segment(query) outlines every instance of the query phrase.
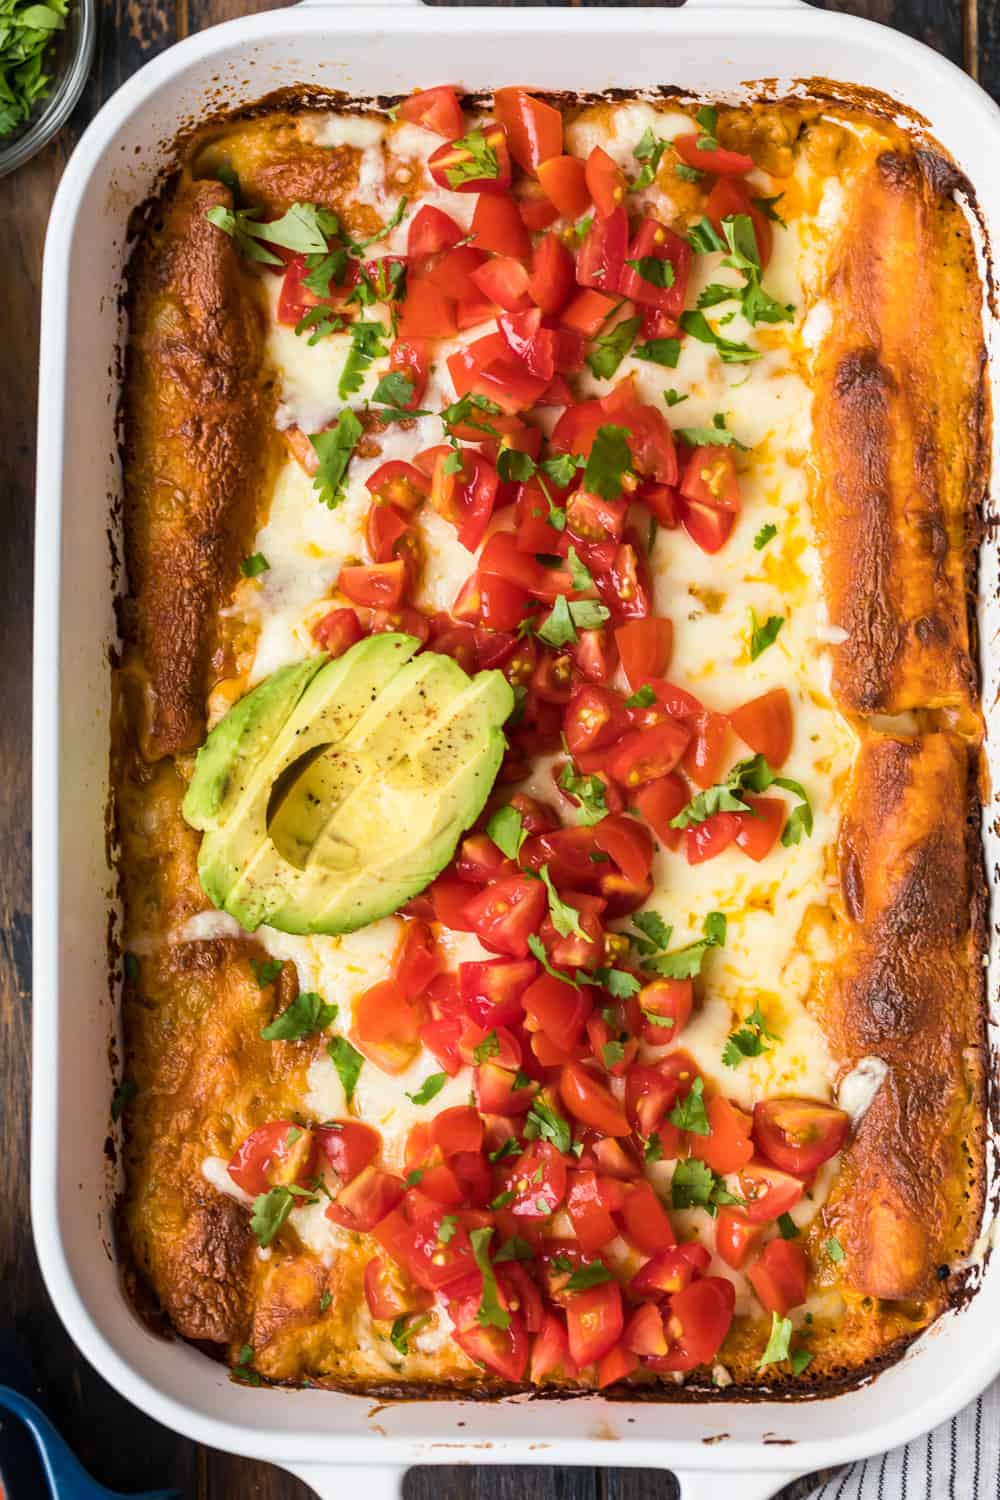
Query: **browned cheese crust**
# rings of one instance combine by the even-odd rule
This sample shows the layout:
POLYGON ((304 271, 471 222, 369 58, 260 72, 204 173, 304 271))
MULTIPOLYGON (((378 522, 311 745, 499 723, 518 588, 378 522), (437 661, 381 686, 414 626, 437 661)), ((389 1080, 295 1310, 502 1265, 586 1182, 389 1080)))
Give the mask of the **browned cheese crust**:
POLYGON ((231 194, 221 183, 183 180, 169 203, 161 223, 148 235, 136 266, 125 394, 126 555, 131 598, 125 621, 139 703, 137 731, 144 756, 150 760, 196 747, 204 736, 206 696, 221 671, 215 613, 232 593, 247 540, 253 533, 258 497, 267 491, 273 397, 262 377, 263 322, 234 242, 205 220, 210 207, 231 205, 231 194))
POLYGON ((852 210, 833 261, 828 285, 833 328, 817 366, 816 449, 822 467, 815 522, 823 539, 829 616, 850 638, 834 650, 834 690, 845 712, 890 714, 916 708, 949 709, 964 732, 976 727, 976 676, 970 656, 967 583, 976 536, 969 523, 984 489, 989 426, 979 288, 971 236, 955 194, 960 175, 939 156, 901 144, 878 155, 852 189, 852 210))
POLYGON ((833 1048, 849 1066, 868 1056, 888 1063, 888 1072, 848 1149, 824 1217, 847 1251, 842 1276, 848 1287, 874 1298, 921 1301, 932 1315, 947 1298, 946 1270, 970 1250, 982 1209, 982 1170, 985 1106, 981 883, 976 822, 976 761, 962 739, 943 732, 911 739, 871 733, 861 749, 840 841, 840 873, 847 951, 830 978, 823 1009, 833 1048))

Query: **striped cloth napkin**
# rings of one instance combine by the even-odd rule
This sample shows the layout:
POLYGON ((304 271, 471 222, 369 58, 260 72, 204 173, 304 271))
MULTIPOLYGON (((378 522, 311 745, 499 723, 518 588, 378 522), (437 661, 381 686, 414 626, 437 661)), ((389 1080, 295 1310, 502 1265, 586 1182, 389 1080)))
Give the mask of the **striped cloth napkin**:
POLYGON ((803 1480, 783 1491, 780 1500, 868 1500, 1000 1500, 1000 1380, 954 1418, 907 1445, 829 1473, 803 1480))

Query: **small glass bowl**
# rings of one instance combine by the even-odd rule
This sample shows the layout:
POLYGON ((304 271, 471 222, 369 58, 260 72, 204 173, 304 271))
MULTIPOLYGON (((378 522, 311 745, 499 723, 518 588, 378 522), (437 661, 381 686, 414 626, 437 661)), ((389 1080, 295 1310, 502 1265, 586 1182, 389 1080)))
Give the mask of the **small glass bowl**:
POLYGON ((36 105, 28 120, 10 135, 0 138, 0 178, 11 173, 44 148, 65 125, 84 88, 94 54, 97 26, 97 0, 69 0, 65 29, 55 33, 44 57, 43 65, 51 80, 49 94, 36 105))

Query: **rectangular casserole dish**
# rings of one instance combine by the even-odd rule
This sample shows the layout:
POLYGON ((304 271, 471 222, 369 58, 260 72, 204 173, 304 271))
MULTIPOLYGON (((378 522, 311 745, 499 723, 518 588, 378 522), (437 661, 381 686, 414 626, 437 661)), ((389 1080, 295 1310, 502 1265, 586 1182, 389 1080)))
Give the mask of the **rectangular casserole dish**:
MULTIPOLYGON (((106 539, 118 492, 116 439, 118 300, 129 212, 150 192, 180 126, 293 83, 315 83, 362 96, 405 92, 447 70, 474 91, 521 74, 526 41, 534 61, 531 81, 552 89, 654 88, 665 80, 688 91, 738 95, 744 82, 780 74, 779 95, 807 77, 815 94, 818 59, 845 89, 887 87, 908 110, 917 112, 974 183, 985 189, 996 108, 947 64, 910 42, 856 21, 814 13, 797 5, 719 7, 695 0, 682 12, 584 12, 573 18, 577 48, 565 56, 565 21, 553 14, 463 11, 460 32, 447 12, 350 7, 287 12, 221 28, 172 50, 124 88, 90 129, 65 178, 54 210, 46 259, 39 480, 36 763, 37 909, 44 938, 38 949, 34 1217, 42 1267, 69 1330, 102 1373, 152 1415, 196 1439, 278 1462, 331 1494, 338 1465, 377 1465, 390 1491, 409 1463, 448 1460, 668 1466, 684 1474, 687 1494, 722 1492, 730 1472, 744 1475, 743 1493, 766 1496, 794 1473, 889 1447, 945 1418, 993 1376, 1000 1361, 979 1346, 968 1314, 951 1314, 878 1382, 878 1410, 869 1387, 812 1405, 714 1403, 686 1410, 590 1398, 530 1408, 522 1397, 488 1406, 452 1401, 369 1410, 363 1398, 301 1391, 293 1408, 265 1392, 244 1390, 185 1344, 164 1345, 135 1321, 119 1292, 113 1258, 107 1253, 112 1192, 103 1153, 114 1006, 106 985, 107 914, 113 887, 105 840, 108 693, 107 651, 115 636, 106 539), (74 503, 59 505, 72 482, 74 503)), ((988 1266, 970 1271, 987 1302, 1000 1296, 988 1266)), ((982 597, 995 597, 991 555, 983 560, 982 597)), ((987 231, 996 208, 988 195, 978 202, 987 231)), ((996 698, 996 684, 984 670, 984 701, 996 698)), ((993 628, 987 610, 980 633, 989 642, 993 628)))

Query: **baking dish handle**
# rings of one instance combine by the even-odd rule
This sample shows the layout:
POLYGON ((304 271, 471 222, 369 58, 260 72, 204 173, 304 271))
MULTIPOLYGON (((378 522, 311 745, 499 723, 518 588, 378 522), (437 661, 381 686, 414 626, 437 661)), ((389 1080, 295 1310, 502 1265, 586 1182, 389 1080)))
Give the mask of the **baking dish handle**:
MULTIPOLYGON (((284 1468, 312 1489, 319 1500, 343 1500, 356 1495, 363 1496, 365 1500, 401 1500, 403 1482, 407 1469, 402 1466, 361 1466, 317 1464, 289 1465, 285 1463, 284 1468)), ((330 0, 303 0, 303 3, 330 3, 330 0)))
POLYGON ((742 1472, 736 1475, 733 1470, 694 1470, 684 1471, 673 1469, 679 1488, 679 1500, 732 1500, 737 1493, 740 1500, 770 1500, 785 1486, 800 1476, 798 1472, 742 1472))

